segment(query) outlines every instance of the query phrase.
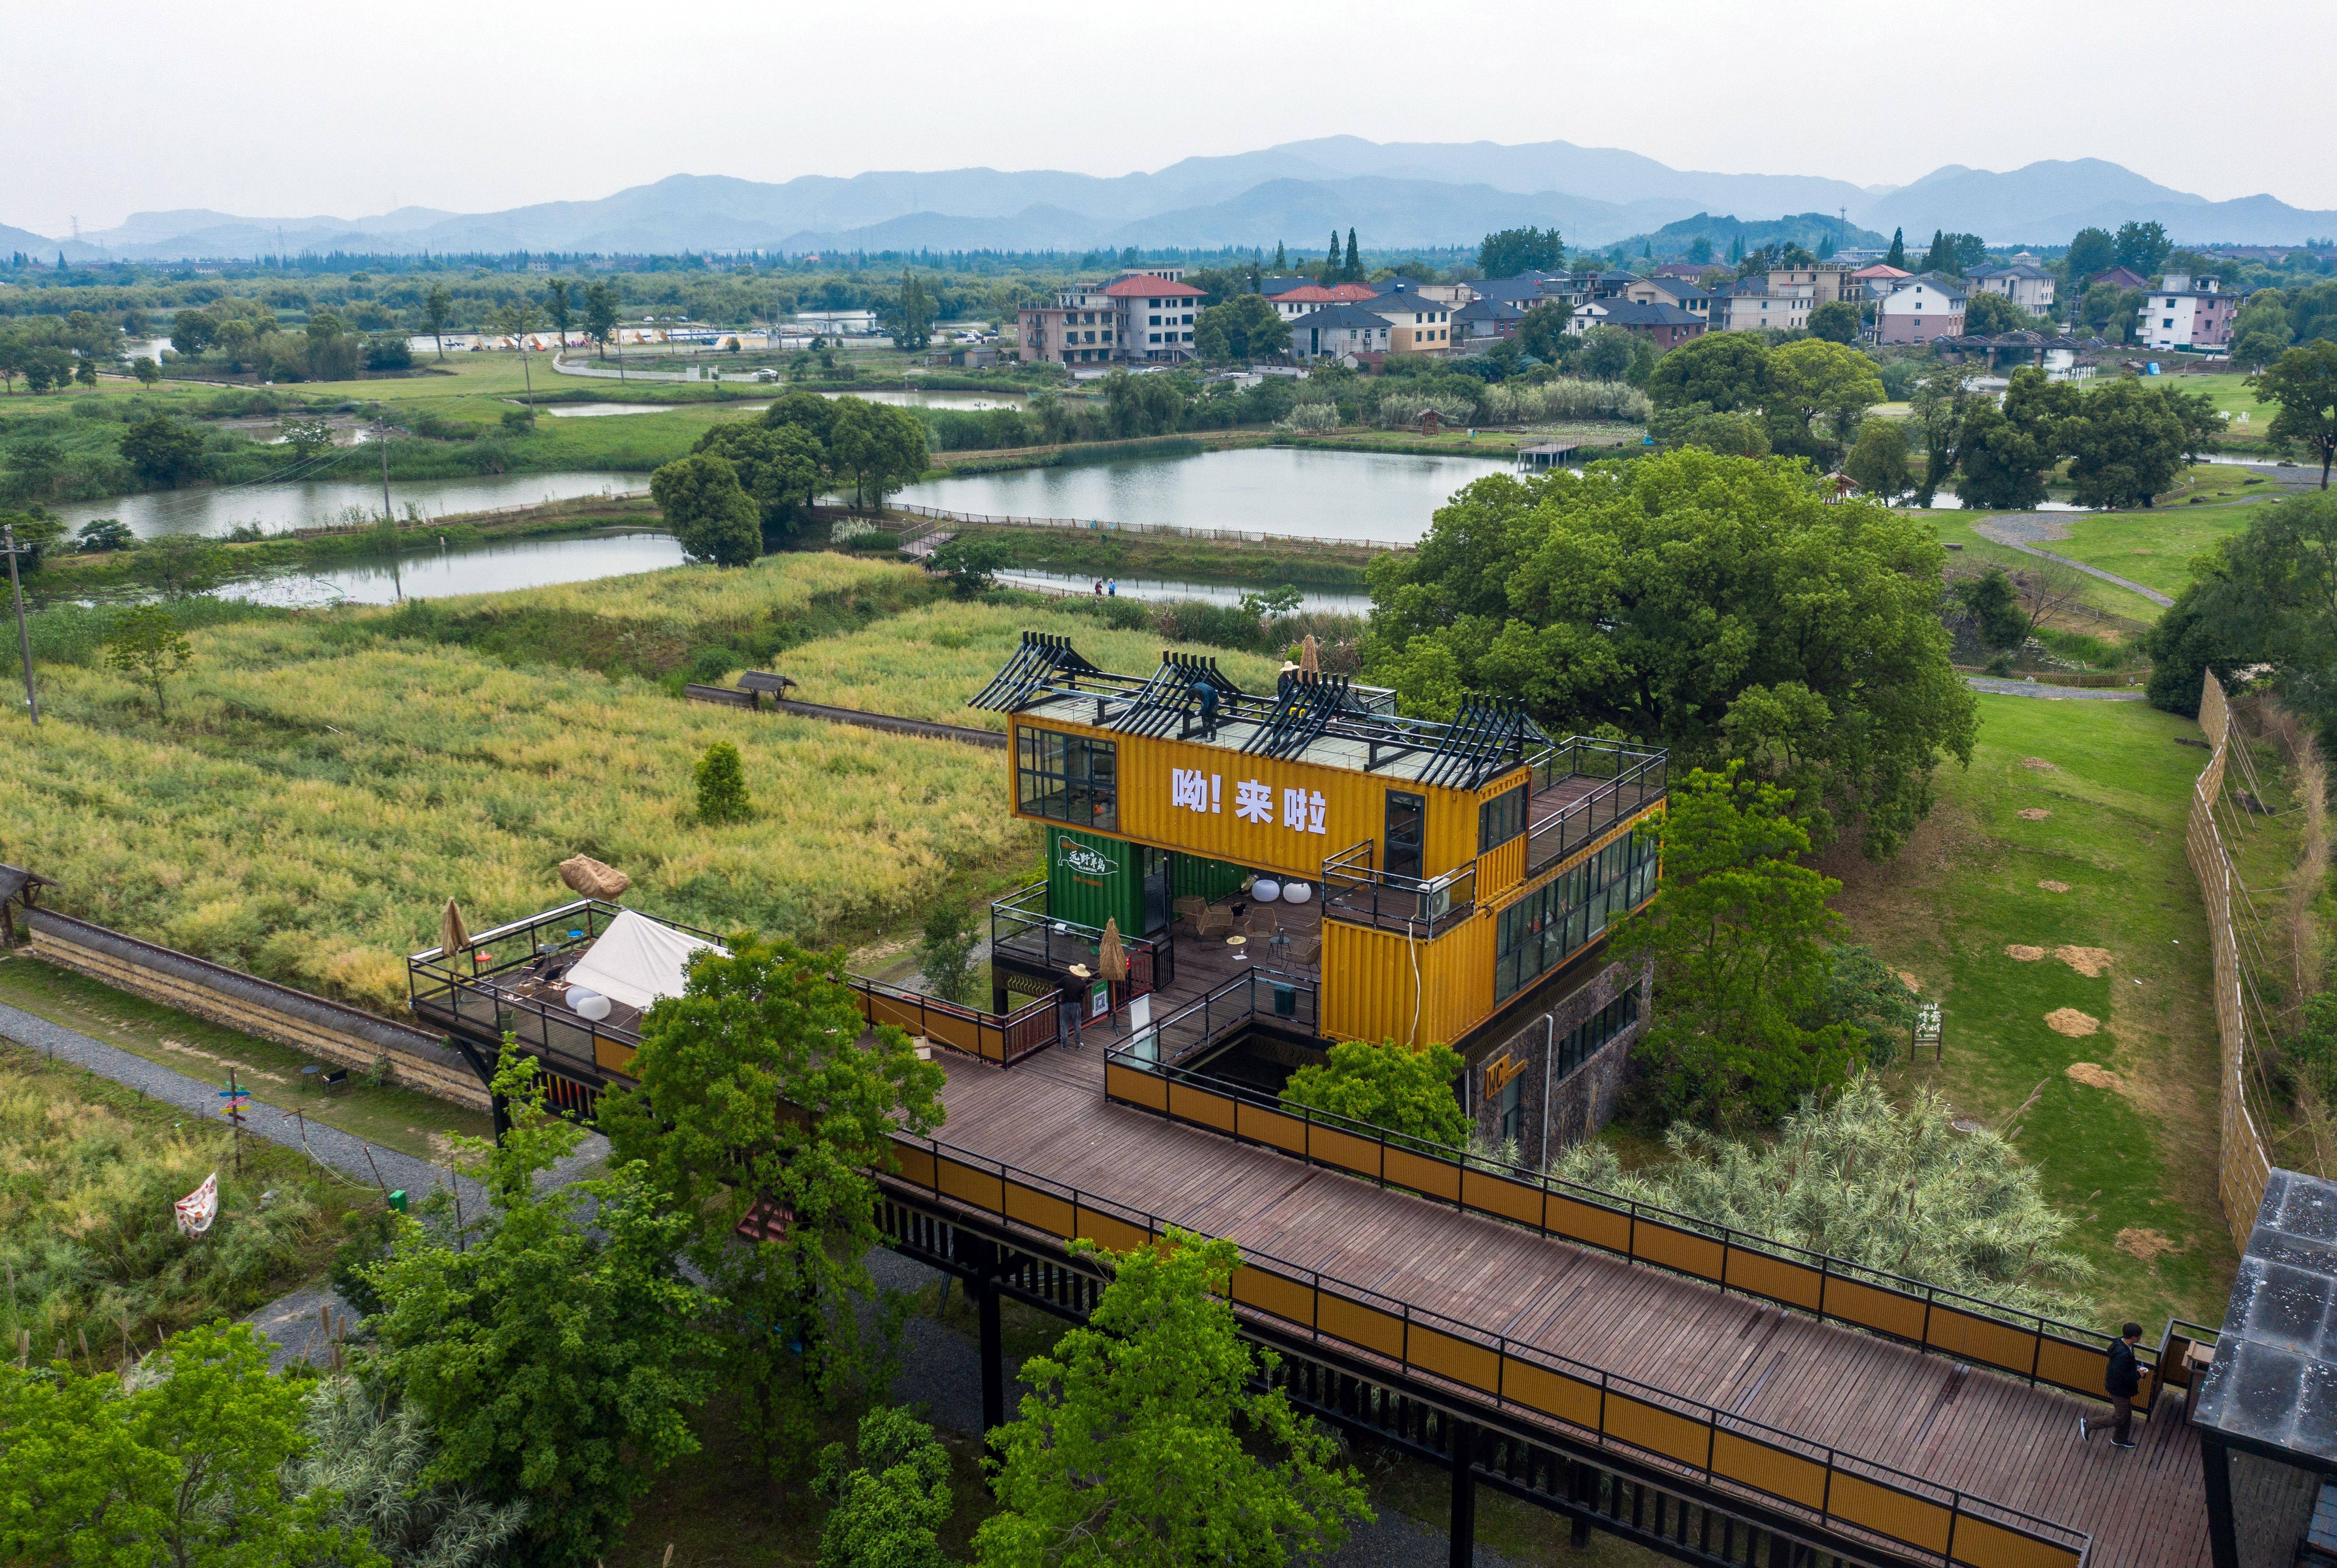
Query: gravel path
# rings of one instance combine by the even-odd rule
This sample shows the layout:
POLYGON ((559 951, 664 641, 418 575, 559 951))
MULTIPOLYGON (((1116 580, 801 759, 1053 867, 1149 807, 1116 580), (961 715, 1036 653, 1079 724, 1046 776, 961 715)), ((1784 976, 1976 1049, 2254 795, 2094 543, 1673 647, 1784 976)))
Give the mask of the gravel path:
POLYGON ((1979 520, 1972 524, 1974 533, 2020 553, 2052 560, 2136 593, 2161 607, 2171 606, 2173 599, 2161 592, 2094 566, 2036 546, 2069 537, 2068 524, 2031 514, 2012 514, 1979 520))
POLYGON ((1966 676, 1967 686, 1977 691, 2043 699, 2106 701, 2140 701, 2146 700, 2146 692, 2137 689, 2069 687, 2009 679, 1981 676, 1966 676))

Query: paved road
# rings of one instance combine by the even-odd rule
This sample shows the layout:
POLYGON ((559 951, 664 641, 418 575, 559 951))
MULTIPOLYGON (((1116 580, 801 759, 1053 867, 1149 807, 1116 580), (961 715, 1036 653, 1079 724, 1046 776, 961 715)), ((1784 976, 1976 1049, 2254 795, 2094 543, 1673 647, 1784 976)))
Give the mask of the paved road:
POLYGON ((2107 571, 2037 546, 2040 543, 2058 541, 2069 537, 2068 523, 2034 514, 2009 514, 1978 520, 1972 524, 1974 533, 2019 552, 2064 564, 2083 573, 2134 593, 2162 607, 2171 606, 2173 599, 2163 593, 2107 571))
POLYGON ((1984 676, 1966 676, 1967 686, 1977 691, 2043 699, 2106 701, 2140 701, 2146 700, 2146 693, 2138 689, 2069 687, 2040 682, 1984 676))

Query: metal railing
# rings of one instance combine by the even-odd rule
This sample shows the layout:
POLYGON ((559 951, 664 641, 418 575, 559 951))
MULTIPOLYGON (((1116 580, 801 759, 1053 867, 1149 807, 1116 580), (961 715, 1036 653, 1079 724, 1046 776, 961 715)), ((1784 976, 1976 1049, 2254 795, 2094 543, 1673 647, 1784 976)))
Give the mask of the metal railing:
MULTIPOLYGON (((1526 874, 1530 877, 1548 867, 1666 796, 1668 753, 1617 745, 1607 748, 1611 756, 1601 759, 1595 751, 1579 759, 1586 761, 1612 760, 1616 770, 1603 775, 1583 767, 1552 777, 1551 783, 1567 777, 1605 777, 1608 780, 1582 798, 1528 825, 1526 874)), ((1553 750, 1553 756, 1578 748, 1603 747, 1606 743, 1571 740, 1553 750)), ((1545 788, 1539 767, 1534 789, 1545 788)))
POLYGON ((1543 1236, 1589 1247, 1810 1313, 2067 1391, 2100 1396, 2112 1336, 1616 1195, 1305 1106, 1289 1105, 1260 1091, 1196 1074, 1124 1048, 1106 1054, 1106 1097, 1298 1159, 1453 1205, 1456 1210, 1521 1226, 1543 1236))
POLYGON ((846 979, 870 1024, 897 1026, 911 1034, 1006 1067, 1057 1043, 1060 1036, 1060 1003, 1053 995, 1037 998, 1009 1014, 993 1014, 905 988, 850 975, 846 979))
POLYGON ((1320 872, 1324 916, 1389 928, 1410 928, 1422 936, 1433 936, 1474 913, 1478 864, 1474 859, 1437 877, 1426 879, 1374 869, 1374 840, 1367 839, 1324 861, 1320 872))
MULTIPOLYGON (((1001 953, 1035 962, 1054 974, 1066 972, 1073 963, 1092 966, 1104 932, 1100 928, 1050 916, 1047 911, 1048 883, 1042 879, 992 903, 990 912, 992 956, 1001 953)), ((1129 967, 1125 982, 1115 988, 1120 1004, 1175 981, 1173 953, 1168 943, 1122 932, 1120 941, 1129 967)))
POLYGON ((1315 1034, 1319 1014, 1319 992, 1314 981, 1267 967, 1253 967, 1132 1035, 1128 1043, 1108 1054, 1108 1058, 1125 1054, 1136 1060, 1178 1064, 1191 1060, 1263 1016, 1315 1034))
MULTIPOLYGON (((1246 1246, 1227 1289, 1232 1304, 1317 1343, 1328 1342, 1489 1401, 1505 1412, 1579 1434, 1601 1449, 1630 1451, 1723 1494, 1765 1499, 1824 1526, 1842 1528, 1941 1565, 2019 1563, 2039 1568, 2083 1568, 2091 1543, 2088 1534, 1849 1452, 1437 1313, 1246 1246)), ((881 1180, 933 1200, 959 1204, 1057 1240, 1086 1240, 1117 1253, 1153 1245, 1176 1227, 1159 1216, 928 1137, 895 1134, 898 1172, 881 1180)))

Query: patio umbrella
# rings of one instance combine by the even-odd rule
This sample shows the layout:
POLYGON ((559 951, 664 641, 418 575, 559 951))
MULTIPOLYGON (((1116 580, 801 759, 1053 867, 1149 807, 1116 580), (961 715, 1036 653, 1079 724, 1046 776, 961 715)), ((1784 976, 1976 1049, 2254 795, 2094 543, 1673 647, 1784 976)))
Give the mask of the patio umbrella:
POLYGON ((1315 635, 1310 632, 1303 638, 1299 667, 1302 672, 1310 675, 1320 674, 1319 650, 1315 635))
POLYGON ((455 900, 449 897, 442 914, 442 958, 450 963, 460 954, 467 951, 474 946, 455 900))

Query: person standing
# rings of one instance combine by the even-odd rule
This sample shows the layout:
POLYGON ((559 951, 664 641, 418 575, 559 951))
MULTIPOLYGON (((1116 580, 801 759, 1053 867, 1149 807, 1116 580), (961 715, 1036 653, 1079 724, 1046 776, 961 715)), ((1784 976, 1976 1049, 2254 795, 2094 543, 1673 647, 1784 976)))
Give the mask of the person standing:
MULTIPOLYGON (((2106 1389, 2116 1414, 2110 1442, 2114 1447, 2131 1450, 2137 1446, 2131 1436, 2133 1398, 2140 1387, 2142 1369, 2135 1352, 2144 1332, 2138 1323, 2128 1321, 2122 1326, 2121 1336, 2109 1348, 2106 1370, 2106 1389)), ((2079 1418, 2080 1439, 2089 1441, 2095 1423, 2083 1416, 2079 1418)))
POLYGON ((1106 588, 1107 597, 1117 597, 1117 583, 1116 578, 1107 579, 1106 588))

